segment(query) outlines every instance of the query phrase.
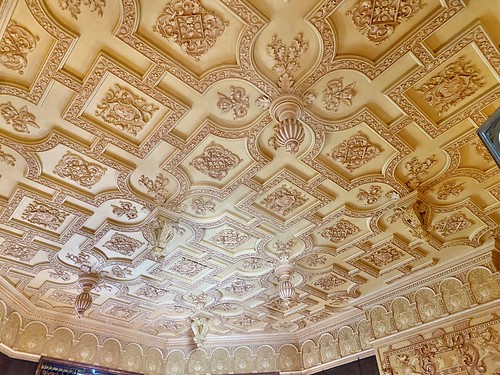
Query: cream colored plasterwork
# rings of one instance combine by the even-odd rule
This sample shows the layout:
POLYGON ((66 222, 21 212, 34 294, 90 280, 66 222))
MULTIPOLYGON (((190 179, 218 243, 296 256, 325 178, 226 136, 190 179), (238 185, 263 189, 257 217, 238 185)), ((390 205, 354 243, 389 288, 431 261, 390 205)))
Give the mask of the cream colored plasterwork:
POLYGON ((36 122, 36 116, 32 113, 28 111, 27 106, 22 106, 21 108, 17 109, 13 106, 11 102, 0 103, 0 114, 4 119, 7 125, 11 126, 16 132, 30 134, 30 128, 28 127, 41 128, 36 122))
POLYGON ((0 63, 6 68, 16 71, 20 74, 23 74, 24 70, 28 65, 27 55, 34 51, 37 45, 39 38, 32 33, 25 27, 19 24, 16 21, 12 20, 8 24, 2 39, 0 41, 0 63))
POLYGON ((328 82, 327 86, 323 92, 323 102, 324 108, 328 111, 338 111, 340 104, 343 103, 350 106, 352 104, 352 100, 356 93, 355 89, 354 91, 355 82, 350 83, 346 86, 344 86, 342 77, 331 80, 328 82))
POLYGON ((303 193, 296 189, 284 185, 279 188, 270 194, 259 203, 264 206, 271 211, 276 212, 284 216, 289 214, 306 203, 308 199, 303 193))
POLYGON ((234 120, 245 117, 247 114, 249 106, 249 97, 243 87, 230 86, 228 95, 218 92, 219 99, 216 104, 218 108, 220 108, 223 114, 226 113, 232 112, 232 116, 234 120))
POLYGON ((309 44, 304 39, 302 33, 299 33, 292 41, 288 47, 285 46, 282 40, 275 35, 267 46, 267 54, 274 59, 273 71, 279 75, 294 73, 300 69, 299 58, 309 49, 309 44))
POLYGON ((214 179, 221 180, 226 177, 230 170, 234 169, 242 160, 239 156, 235 154, 221 145, 214 142, 212 142, 204 148, 203 153, 195 157, 190 163, 196 169, 214 179))
POLYGON ((339 243, 354 235, 361 230, 354 224, 344 219, 342 219, 335 224, 322 230, 319 234, 323 237, 334 243, 339 243))
MULTIPOLYGON (((73 18, 78 19, 78 15, 81 15, 81 10, 82 0, 59 0, 59 5, 62 10, 68 10, 73 18)), ((106 6, 106 0, 83 0, 83 4, 89 7, 91 12, 97 12, 98 15, 102 17, 103 15, 103 11, 106 6)))
POLYGON ((47 205, 40 202, 30 202, 22 214, 22 219, 27 221, 32 224, 34 224, 53 230, 58 230, 68 216, 69 214, 56 208, 47 205))
POLYGON ((331 150, 327 155, 329 157, 336 161, 340 162, 346 169, 352 172, 361 167, 373 159, 384 150, 378 146, 371 143, 366 135, 361 132, 359 132, 345 140, 331 150))
POLYGON ((99 165, 99 164, 88 162, 78 155, 68 151, 58 162, 54 168, 53 172, 57 175, 63 178, 67 178, 86 188, 92 188, 95 184, 99 182, 106 172, 106 168, 99 165))

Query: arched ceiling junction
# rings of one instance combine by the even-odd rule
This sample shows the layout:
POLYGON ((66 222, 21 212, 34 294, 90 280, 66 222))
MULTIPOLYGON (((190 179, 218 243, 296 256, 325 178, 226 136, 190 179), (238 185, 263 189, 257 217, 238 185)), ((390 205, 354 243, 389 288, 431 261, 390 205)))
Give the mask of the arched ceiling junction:
POLYGON ((0 268, 2 288, 13 290, 41 317, 76 324, 73 302, 81 290, 77 281, 83 265, 100 274, 100 282, 92 292, 93 304, 80 321, 88 327, 108 325, 108 330, 175 342, 192 342, 191 317, 208 317, 211 337, 258 342, 276 337, 298 340, 332 322, 347 319, 362 310, 361 302, 403 286, 423 273, 462 258, 495 237, 499 224, 500 172, 474 132, 500 104, 499 2, 487 0, 388 0, 309 1, 255 0, 88 0, 4 0, 0 2, 0 268), (160 218, 175 223, 165 257, 156 257, 150 242, 151 226, 160 218), (278 281, 274 270, 285 257, 292 266, 295 298, 287 305, 278 297, 278 281))

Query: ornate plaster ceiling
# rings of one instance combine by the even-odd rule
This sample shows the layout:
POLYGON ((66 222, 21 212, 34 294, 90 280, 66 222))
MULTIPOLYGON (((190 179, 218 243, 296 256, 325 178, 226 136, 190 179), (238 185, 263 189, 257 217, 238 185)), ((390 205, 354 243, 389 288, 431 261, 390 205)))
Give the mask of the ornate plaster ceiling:
POLYGON ((77 282, 82 264, 101 274, 101 282, 92 292, 94 302, 84 318, 86 326, 110 324, 117 333, 135 331, 172 340, 191 338, 190 317, 209 317, 211 335, 253 338, 283 334, 304 336, 332 319, 343 319, 358 311, 363 298, 379 295, 418 277, 419 272, 462 257, 495 236, 499 223, 500 173, 474 131, 500 104, 499 4, 491 1, 381 1, 182 0, 160 1, 109 0, 71 1, 0 1, 0 171, 0 248, 2 285, 8 285, 30 302, 39 315, 75 322, 74 299, 81 289, 77 282), (165 256, 156 258, 147 230, 158 217, 178 224, 165 256), (294 267, 295 298, 288 306, 279 299, 275 269, 284 255, 294 267), (300 117, 288 125, 286 115, 300 117))

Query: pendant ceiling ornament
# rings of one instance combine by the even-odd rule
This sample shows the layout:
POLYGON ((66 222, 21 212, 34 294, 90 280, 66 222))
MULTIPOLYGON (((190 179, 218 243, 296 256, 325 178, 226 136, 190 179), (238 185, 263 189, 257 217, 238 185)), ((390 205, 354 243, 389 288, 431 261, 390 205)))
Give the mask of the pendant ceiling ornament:
POLYGON ((158 215, 155 219, 148 223, 143 230, 143 235, 148 242, 151 253, 154 259, 158 260, 165 257, 169 252, 168 245, 173 239, 176 234, 182 235, 184 233, 184 229, 180 227, 178 222, 174 221, 162 216, 158 215))

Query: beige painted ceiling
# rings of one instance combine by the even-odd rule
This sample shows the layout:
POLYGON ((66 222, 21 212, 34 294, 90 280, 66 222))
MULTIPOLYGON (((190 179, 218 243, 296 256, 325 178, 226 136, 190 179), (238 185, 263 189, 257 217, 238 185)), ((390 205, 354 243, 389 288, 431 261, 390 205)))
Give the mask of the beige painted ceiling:
POLYGON ((141 0, 25 0, 0 2, 0 268, 2 288, 15 288, 20 297, 29 300, 38 315, 76 323, 73 301, 81 289, 77 282, 83 264, 101 274, 101 282, 92 294, 95 301, 83 319, 88 327, 110 324, 115 333, 136 331, 173 340, 192 340, 190 317, 203 316, 210 318, 210 335, 240 337, 257 342, 265 335, 304 337, 328 322, 358 314, 360 301, 405 285, 421 272, 466 255, 499 233, 500 172, 474 131, 500 105, 499 2, 488 0, 386 0, 311 1, 299 0, 141 0), (145 234, 158 216, 179 224, 165 257, 156 258, 145 234), (285 254, 294 268, 295 299, 287 306, 279 299, 275 269, 285 254), (287 127, 276 122, 275 109, 281 102, 299 111, 299 125, 287 127), (282 137, 303 128, 304 138, 295 154, 283 146, 282 137))

